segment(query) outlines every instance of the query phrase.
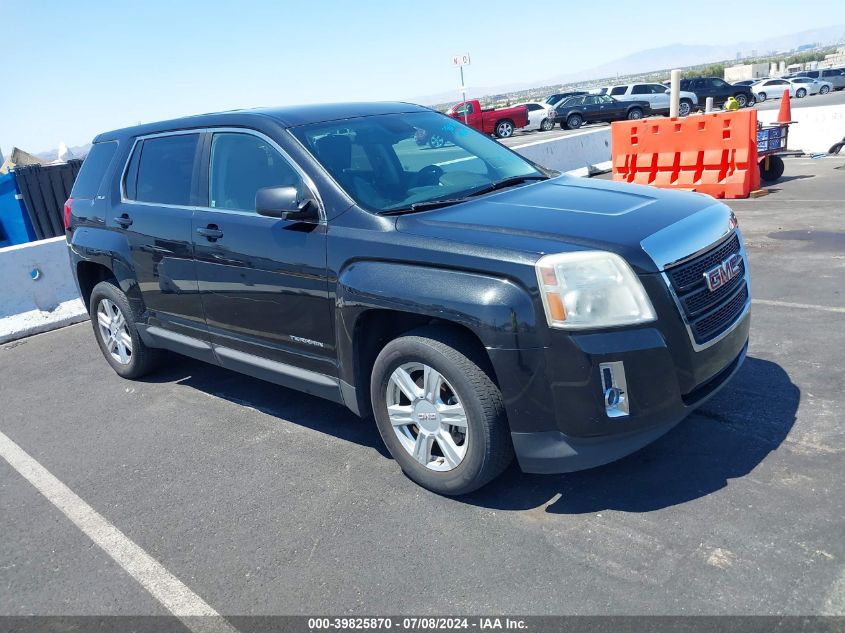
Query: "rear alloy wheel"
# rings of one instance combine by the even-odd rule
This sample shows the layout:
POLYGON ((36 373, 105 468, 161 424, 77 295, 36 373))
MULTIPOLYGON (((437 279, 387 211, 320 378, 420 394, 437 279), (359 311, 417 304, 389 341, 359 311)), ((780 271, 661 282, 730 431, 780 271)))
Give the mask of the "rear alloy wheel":
POLYGON ((513 123, 509 120, 502 120, 497 123, 495 130, 495 135, 499 138, 508 138, 512 136, 514 132, 514 127, 513 123))
POLYGON ((803 88, 799 88, 794 95, 798 98, 803 98, 807 95, 807 91, 803 88))
POLYGON ((428 144, 432 148, 437 149, 443 147, 445 144, 445 138, 441 135, 435 133, 430 136, 428 144))
POLYGON ((735 95, 736 102, 737 101, 740 108, 743 108, 749 105, 748 100, 745 94, 741 93, 739 93, 735 95))
POLYGON ((684 117, 688 116, 692 110, 692 105, 691 101, 685 99, 680 101, 679 106, 679 116, 684 117))
POLYGON ((375 361, 371 381, 371 401, 378 429, 386 447, 407 476, 422 486, 440 494, 459 495, 476 490, 500 474, 512 460, 513 452, 501 392, 481 366, 485 363, 458 333, 430 328, 423 328, 388 343, 375 361))
POLYGON ((578 114, 571 114, 566 120, 566 124, 567 128, 572 129, 576 129, 580 128, 583 123, 583 118, 578 114))
POLYGON ((541 121, 540 128, 541 131, 551 131, 554 127, 554 122, 551 118, 546 118, 541 121))
POLYGON ((642 119, 643 115, 643 111, 639 108, 633 108, 629 111, 627 116, 628 120, 637 120, 642 119))
POLYGON ((819 91, 819 94, 824 95, 829 93, 830 91, 830 87, 825 85, 826 86, 822 86, 819 91))
POLYGON ((125 294, 111 280, 97 283, 92 292, 89 306, 89 312, 97 341, 105 358, 119 376, 130 379, 138 378, 152 371, 161 359, 161 350, 148 347, 141 339, 136 324, 138 318, 125 294))

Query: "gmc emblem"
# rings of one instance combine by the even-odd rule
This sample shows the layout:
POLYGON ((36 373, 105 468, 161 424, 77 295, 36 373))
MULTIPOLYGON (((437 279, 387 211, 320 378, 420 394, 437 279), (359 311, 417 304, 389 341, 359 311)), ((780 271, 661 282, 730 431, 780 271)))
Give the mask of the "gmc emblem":
POLYGON ((735 253, 725 260, 719 265, 703 273, 709 291, 713 292, 723 286, 737 275, 741 269, 741 259, 740 255, 735 253))

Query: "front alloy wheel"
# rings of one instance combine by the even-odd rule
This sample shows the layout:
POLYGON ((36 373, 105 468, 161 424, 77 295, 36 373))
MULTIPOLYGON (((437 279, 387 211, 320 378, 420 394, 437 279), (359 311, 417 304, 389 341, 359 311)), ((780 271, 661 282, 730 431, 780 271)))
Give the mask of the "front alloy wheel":
POLYGON ((502 394, 492 377, 484 350, 467 335, 447 326, 427 326, 390 341, 380 352, 373 366, 370 385, 370 398, 377 427, 386 447, 406 475, 421 486, 441 494, 460 495, 476 490, 501 473, 513 458, 513 452, 502 394))
POLYGON ((394 432, 404 450, 420 464, 430 470, 443 472, 456 468, 465 457, 469 441, 467 415, 454 389, 442 375, 430 366, 420 363, 407 363, 396 368, 390 377, 386 392, 387 411, 394 432))
POLYGON ((436 133, 432 133, 429 139, 429 146, 434 149, 442 148, 445 144, 445 138, 441 135, 436 133))
POLYGON ((681 100, 679 104, 679 116, 684 117, 688 116, 692 110, 692 105, 690 101, 686 100, 681 100))

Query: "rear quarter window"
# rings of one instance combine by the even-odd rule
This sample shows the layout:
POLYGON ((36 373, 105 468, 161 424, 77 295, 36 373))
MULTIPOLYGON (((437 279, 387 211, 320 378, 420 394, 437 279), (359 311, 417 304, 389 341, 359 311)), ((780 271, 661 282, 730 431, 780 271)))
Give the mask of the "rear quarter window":
POLYGON ((77 199, 91 199, 95 198, 99 190, 106 172, 115 154, 118 145, 115 141, 94 144, 84 160, 71 191, 70 197, 77 199))

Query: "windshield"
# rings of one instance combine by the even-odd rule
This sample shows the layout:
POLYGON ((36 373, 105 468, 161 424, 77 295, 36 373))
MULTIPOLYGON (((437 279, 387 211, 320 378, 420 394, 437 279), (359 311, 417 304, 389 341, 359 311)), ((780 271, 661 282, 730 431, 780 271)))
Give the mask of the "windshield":
POLYGON ((384 115, 313 124, 292 128, 291 132, 321 164, 341 187, 361 206, 374 212, 387 212, 433 201, 463 198, 504 180, 521 177, 545 177, 533 165, 490 138, 436 111, 384 115))

